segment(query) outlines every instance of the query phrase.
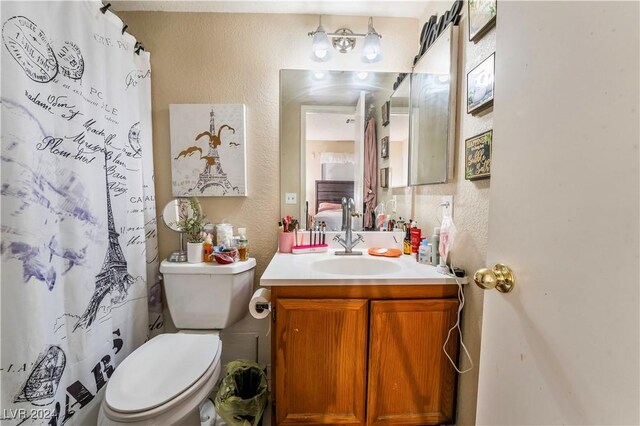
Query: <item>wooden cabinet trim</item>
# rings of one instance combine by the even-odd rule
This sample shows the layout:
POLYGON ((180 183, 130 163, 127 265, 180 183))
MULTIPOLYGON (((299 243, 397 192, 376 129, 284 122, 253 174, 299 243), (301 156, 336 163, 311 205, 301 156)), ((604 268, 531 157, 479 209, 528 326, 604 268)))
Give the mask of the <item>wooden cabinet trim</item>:
POLYGON ((436 299, 457 298, 458 285, 360 285, 358 286, 275 286, 271 288, 273 298, 279 297, 312 299, 317 298, 362 299, 436 299))

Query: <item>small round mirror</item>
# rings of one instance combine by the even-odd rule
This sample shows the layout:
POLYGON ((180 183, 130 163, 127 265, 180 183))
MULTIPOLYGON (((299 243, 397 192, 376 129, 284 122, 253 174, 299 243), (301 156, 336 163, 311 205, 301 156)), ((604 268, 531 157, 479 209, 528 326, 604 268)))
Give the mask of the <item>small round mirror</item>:
POLYGON ((172 230, 180 233, 180 249, 170 254, 167 260, 171 262, 187 262, 187 254, 184 248, 183 233, 184 231, 181 225, 185 219, 193 217, 197 215, 201 216, 201 207, 198 200, 194 197, 190 198, 182 198, 174 199, 167 203, 163 210, 162 217, 166 226, 172 230))
POLYGON ((162 217, 166 226, 177 232, 184 232, 180 225, 181 221, 187 218, 193 217, 201 212, 200 204, 196 198, 177 198, 179 199, 174 199, 167 203, 163 210, 162 217))

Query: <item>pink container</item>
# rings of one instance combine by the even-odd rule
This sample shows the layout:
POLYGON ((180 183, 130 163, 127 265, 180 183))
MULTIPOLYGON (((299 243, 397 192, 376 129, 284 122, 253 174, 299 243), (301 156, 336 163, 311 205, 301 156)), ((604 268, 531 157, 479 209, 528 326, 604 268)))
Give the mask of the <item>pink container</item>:
POLYGON ((278 248, 280 253, 292 253, 292 247, 294 243, 294 232, 280 232, 278 236, 278 248))

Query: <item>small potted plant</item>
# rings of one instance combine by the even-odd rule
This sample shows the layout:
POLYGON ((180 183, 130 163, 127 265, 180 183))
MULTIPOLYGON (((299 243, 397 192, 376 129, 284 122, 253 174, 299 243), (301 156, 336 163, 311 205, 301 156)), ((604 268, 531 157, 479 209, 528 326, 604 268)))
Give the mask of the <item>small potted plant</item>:
POLYGON ((200 205, 196 197, 191 197, 180 205, 179 219, 177 225, 187 237, 187 261, 190 263, 198 263, 202 262, 202 255, 204 236, 204 221, 205 217, 202 213, 200 205))

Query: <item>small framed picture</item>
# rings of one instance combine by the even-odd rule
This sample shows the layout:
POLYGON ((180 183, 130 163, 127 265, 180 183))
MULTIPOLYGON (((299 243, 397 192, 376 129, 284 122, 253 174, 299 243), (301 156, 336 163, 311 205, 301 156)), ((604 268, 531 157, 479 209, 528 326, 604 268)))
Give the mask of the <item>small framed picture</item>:
POLYGON ((380 153, 381 151, 381 158, 386 159, 389 157, 389 138, 390 137, 386 136, 381 139, 381 148, 380 153))
POLYGON ((476 180, 490 177, 491 160, 492 140, 493 131, 490 130, 465 140, 465 179, 470 180, 476 180))
POLYGON ((474 68, 467 74, 467 114, 473 114, 479 112, 493 105, 494 94, 495 52, 474 68))
POLYGON ((388 167, 380 169, 380 187, 383 188, 388 188, 389 168, 388 167))
POLYGON ((390 101, 387 101, 382 105, 381 109, 382 121, 382 125, 386 127, 389 123, 390 119, 390 101))
POLYGON ((496 22, 497 10, 497 0, 468 0, 469 32, 469 41, 477 42, 496 22))

